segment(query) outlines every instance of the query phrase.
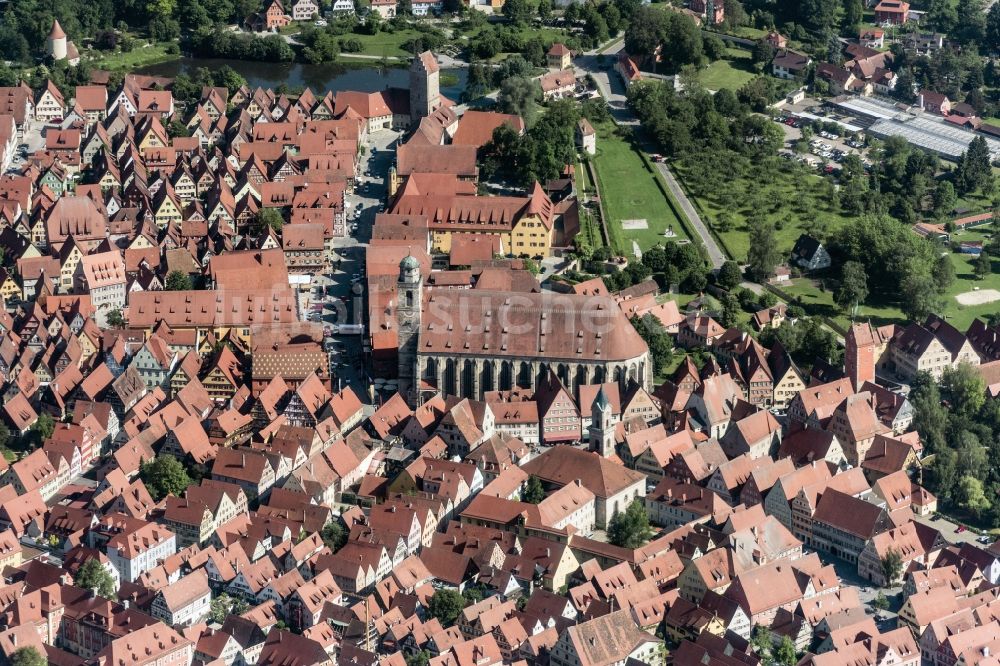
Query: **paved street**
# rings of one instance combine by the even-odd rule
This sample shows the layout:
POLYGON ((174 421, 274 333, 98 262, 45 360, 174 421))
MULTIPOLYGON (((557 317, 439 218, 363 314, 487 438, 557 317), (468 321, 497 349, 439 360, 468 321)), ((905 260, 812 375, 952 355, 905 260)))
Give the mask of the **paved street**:
MULTIPOLYGON (((346 213, 349 226, 349 236, 334 240, 335 255, 331 269, 326 275, 314 276, 313 286, 322 290, 322 295, 317 299, 315 290, 313 303, 321 302, 325 303, 319 319, 329 333, 324 337, 330 340, 331 374, 334 378, 334 388, 349 386, 367 402, 368 390, 368 379, 365 373, 363 361, 365 334, 332 334, 332 325, 342 323, 357 324, 365 321, 363 290, 364 249, 371 236, 371 231, 375 216, 386 199, 387 173, 394 160, 394 148, 400 133, 389 131, 381 131, 371 136, 367 151, 361 160, 360 175, 355 192, 348 195, 346 213)), ((311 308, 305 308, 304 312, 312 313, 311 308)))
POLYGON ((726 256, 711 234, 704 222, 665 163, 659 161, 656 166, 659 170, 672 194, 679 203, 684 213, 702 240, 707 252, 712 267, 718 269, 726 260, 726 256))
POLYGON ((866 613, 875 617, 878 628, 881 632, 891 631, 897 627, 897 614, 902 602, 901 587, 887 588, 879 588, 857 574, 857 566, 842 560, 817 551, 822 562, 833 566, 841 583, 855 587, 862 605, 866 613), (874 602, 880 592, 884 594, 889 604, 888 610, 881 610, 874 608, 874 602))

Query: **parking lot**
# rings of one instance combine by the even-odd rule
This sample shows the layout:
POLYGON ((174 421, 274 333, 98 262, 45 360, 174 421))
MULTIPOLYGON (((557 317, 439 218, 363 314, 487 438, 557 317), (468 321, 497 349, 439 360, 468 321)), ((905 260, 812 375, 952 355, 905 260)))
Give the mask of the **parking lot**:
POLYGON ((844 136, 821 130, 812 134, 808 154, 795 153, 795 146, 802 138, 802 122, 788 116, 780 116, 778 122, 785 135, 785 149, 782 153, 830 173, 839 170, 841 162, 850 154, 858 154, 866 166, 871 167, 871 162, 867 155, 867 151, 863 143, 855 140, 852 136, 844 136))
POLYGON ((37 151, 44 150, 45 144, 44 131, 47 126, 42 123, 34 121, 29 121, 25 123, 23 135, 18 145, 17 151, 13 157, 8 172, 12 173, 19 172, 24 165, 27 156, 37 151))

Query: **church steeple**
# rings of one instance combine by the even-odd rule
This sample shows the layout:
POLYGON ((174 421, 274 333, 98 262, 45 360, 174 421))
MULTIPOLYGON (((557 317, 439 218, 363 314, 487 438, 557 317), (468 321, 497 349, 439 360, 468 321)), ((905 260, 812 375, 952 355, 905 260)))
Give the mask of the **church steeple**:
POLYGON ((416 403, 418 375, 417 370, 417 344, 420 326, 422 289, 422 279, 420 262, 409 253, 401 260, 396 292, 397 300, 395 311, 396 317, 398 345, 398 380, 399 392, 411 405, 416 403))
POLYGON ((591 450, 598 452, 603 457, 609 457, 615 453, 615 426, 613 408, 602 386, 601 386, 591 407, 591 424, 589 430, 589 442, 591 450))

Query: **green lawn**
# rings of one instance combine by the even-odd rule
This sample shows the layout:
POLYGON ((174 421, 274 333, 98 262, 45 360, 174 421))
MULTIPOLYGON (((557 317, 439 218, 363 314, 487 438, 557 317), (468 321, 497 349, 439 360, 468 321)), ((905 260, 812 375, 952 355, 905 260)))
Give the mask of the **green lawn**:
POLYGON ((593 158, 599 181, 602 200, 613 242, 617 250, 628 256, 633 256, 632 240, 637 242, 642 250, 667 241, 664 234, 669 225, 680 239, 689 238, 673 203, 667 199, 657 182, 658 174, 652 171, 637 150, 617 133, 613 125, 605 124, 598 126, 597 155, 593 158), (646 219, 648 228, 644 230, 623 230, 621 222, 627 219, 646 219))
MULTIPOLYGON (((1000 301, 980 305, 966 306, 959 304, 955 297, 960 294, 978 289, 983 290, 992 289, 1000 291, 1000 258, 992 257, 993 272, 981 281, 975 278, 973 265, 977 257, 954 253, 950 257, 954 266, 957 279, 945 295, 944 311, 940 314, 960 330, 964 332, 976 317, 984 318, 989 314, 997 311, 1000 301)), ((990 227, 982 227, 953 235, 953 241, 986 241, 991 233, 990 227)))
POLYGON ((736 36, 754 40, 760 39, 767 35, 768 31, 747 26, 741 26, 743 27, 738 27, 731 31, 731 34, 736 36))
POLYGON ((708 90, 719 90, 725 88, 736 90, 756 76, 752 66, 751 53, 743 49, 733 48, 727 48, 727 58, 713 62, 706 68, 699 73, 699 80, 708 90))
POLYGON ((343 36, 344 39, 358 40, 363 46, 363 50, 358 54, 344 54, 345 58, 351 55, 366 55, 410 58, 411 54, 401 47, 404 43, 420 35, 419 31, 408 29, 391 32, 381 31, 374 35, 351 33, 343 36))
POLYGON ((114 71, 119 70, 131 70, 179 58, 180 54, 170 54, 166 52, 167 43, 155 43, 147 46, 137 45, 132 51, 111 53, 103 51, 93 50, 85 52, 88 64, 94 68, 114 71))
MULTIPOLYGON (((791 285, 779 285, 782 290, 799 299, 807 314, 827 317, 846 329, 850 323, 850 317, 839 308, 833 301, 833 292, 822 288, 818 281, 803 277, 794 279, 791 285)), ((856 319, 869 321, 875 325, 905 322, 905 317, 899 309, 893 306, 864 305, 859 307, 856 319)))

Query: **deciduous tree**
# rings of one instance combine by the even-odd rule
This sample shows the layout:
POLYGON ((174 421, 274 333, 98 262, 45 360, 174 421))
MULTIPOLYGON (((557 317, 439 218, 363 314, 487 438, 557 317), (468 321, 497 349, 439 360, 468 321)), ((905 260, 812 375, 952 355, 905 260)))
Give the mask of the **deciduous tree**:
POLYGON ((75 586, 85 589, 96 589, 98 594, 107 599, 115 599, 115 582, 113 577, 96 558, 89 558, 80 567, 74 580, 75 586))
POLYGON ((757 216, 748 221, 750 229, 749 234, 750 248, 748 254, 748 270, 751 277, 758 282, 764 281, 772 275, 781 258, 776 239, 774 225, 765 218, 757 216))
POLYGON ((539 504, 545 497, 545 491, 539 478, 534 475, 530 475, 526 483, 525 489, 521 496, 521 500, 526 503, 533 504, 539 504))
POLYGON ((885 582, 884 586, 889 587, 893 586, 902 573, 903 561, 901 554, 897 549, 890 547, 880 561, 881 571, 885 582))
POLYGON ((788 635, 784 635, 779 643, 775 648, 773 658, 776 663, 782 666, 795 666, 798 660, 794 643, 788 635))
POLYGON ((106 319, 107 324, 113 328, 123 328, 125 323, 122 310, 119 308, 115 308, 108 312, 106 319))
POLYGON ((275 208, 265 207, 258 210, 250 224, 250 233, 255 236, 262 234, 269 227, 276 232, 280 232, 283 226, 284 221, 280 211, 275 208))
POLYGON ((941 378, 941 393, 946 399, 954 412, 965 417, 971 417, 978 413, 986 401, 986 389, 982 375, 978 372, 977 368, 966 362, 962 362, 953 368, 946 368, 943 372, 941 378))
POLYGON ((974 263, 974 273, 977 279, 981 280, 986 278, 992 271, 992 262, 989 253, 984 248, 974 263))
POLYGON ((31 432, 40 444, 52 436, 55 426, 55 422, 50 414, 42 412, 34 423, 30 427, 31 432))
POLYGON ((955 282, 955 269, 949 255, 940 255, 937 259, 933 268, 932 276, 939 292, 944 292, 955 282))
POLYGON ((343 547, 347 541, 348 535, 346 529, 338 520, 335 520, 323 527, 321 534, 324 544, 328 547, 335 553, 343 547))
POLYGON ((159 455, 151 461, 144 463, 140 470, 140 476, 154 500, 158 501, 169 494, 180 497, 192 482, 185 468, 173 455, 159 455))
POLYGON ((452 625, 458 617, 465 605, 465 600, 459 592, 449 589, 438 589, 431 598, 428 604, 428 611, 431 617, 437 618, 443 627, 448 627, 452 625))
POLYGON ((991 506, 991 502, 986 496, 982 481, 971 475, 965 475, 960 478, 959 483, 957 497, 958 502, 961 507, 978 518, 985 511, 989 510, 991 506))
POLYGON ((834 295, 834 300, 842 309, 853 311, 860 304, 864 302, 868 295, 868 289, 867 274, 863 265, 855 261, 849 261, 843 265, 840 283, 834 295))
POLYGON ((541 94, 540 89, 536 81, 523 76, 516 76, 505 79, 502 83, 497 98, 497 103, 502 112, 520 115, 529 126, 536 115, 541 94))
POLYGON ((632 549, 642 546, 652 534, 649 524, 649 517, 642 500, 636 498, 624 512, 620 512, 614 515, 609 523, 607 532, 609 543, 620 547, 632 549))
POLYGON ((167 276, 165 284, 165 289, 168 291, 184 291, 192 289, 192 282, 190 276, 186 273, 180 270, 175 270, 170 272, 167 276))
POLYGON ((25 646, 14 651, 10 658, 10 662, 12 666, 47 666, 48 662, 45 656, 40 653, 34 646, 25 646))
POLYGON ((727 260, 720 268, 717 279, 718 284, 723 288, 729 290, 739 285, 742 280, 742 274, 738 265, 735 261, 727 260))

